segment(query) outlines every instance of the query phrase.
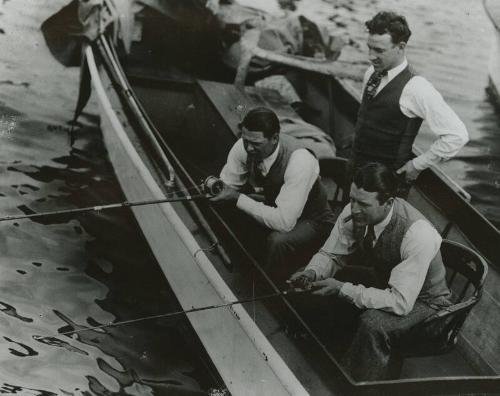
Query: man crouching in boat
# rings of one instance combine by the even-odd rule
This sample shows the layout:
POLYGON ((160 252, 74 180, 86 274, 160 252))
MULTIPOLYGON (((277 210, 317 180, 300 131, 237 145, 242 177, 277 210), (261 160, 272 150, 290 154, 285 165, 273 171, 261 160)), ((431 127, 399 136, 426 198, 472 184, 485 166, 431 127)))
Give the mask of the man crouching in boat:
MULTIPOLYGON (((355 380, 377 380, 391 378, 391 349, 403 340, 409 329, 444 306, 448 306, 450 293, 445 280, 445 271, 440 252, 441 236, 418 210, 403 199, 395 197, 397 186, 397 176, 387 166, 376 163, 368 163, 355 173, 350 193, 350 202, 340 215, 327 241, 302 272, 295 273, 289 280, 293 283, 305 278, 312 282, 313 293, 319 301, 309 301, 308 308, 315 310, 315 303, 329 309, 328 314, 333 316, 330 324, 338 328, 344 324, 348 315, 353 313, 352 305, 356 306, 354 319, 359 313, 357 326, 351 344, 344 356, 345 365, 355 380), (356 236, 358 228, 352 226, 354 222, 365 225, 362 231, 356 236)), ((323 327, 328 326, 323 315, 323 327)))
POLYGON ((269 272, 276 280, 284 282, 292 272, 305 264, 326 239, 334 225, 334 218, 328 203, 326 191, 319 178, 319 165, 315 155, 300 145, 300 141, 285 135, 280 135, 280 124, 277 116, 270 108, 258 107, 249 111, 239 126, 241 130, 241 138, 234 145, 228 155, 227 162, 221 171, 220 178, 225 184, 224 190, 211 201, 234 201, 237 208, 254 218, 257 222, 271 230, 267 238, 267 252, 266 265, 269 272), (249 185, 253 191, 261 192, 260 198, 254 194, 247 195, 242 193, 249 185))

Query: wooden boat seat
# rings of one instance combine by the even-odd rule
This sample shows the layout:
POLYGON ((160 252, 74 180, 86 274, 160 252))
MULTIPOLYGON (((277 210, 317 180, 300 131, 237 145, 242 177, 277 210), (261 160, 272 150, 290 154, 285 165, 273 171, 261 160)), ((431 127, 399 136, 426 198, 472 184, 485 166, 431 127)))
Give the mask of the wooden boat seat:
POLYGON ((398 352, 398 357, 402 363, 402 358, 440 355, 451 351, 457 343, 459 333, 471 309, 477 304, 481 297, 483 287, 488 269, 485 259, 475 251, 459 243, 449 240, 443 239, 441 246, 441 253, 447 273, 447 282, 452 294, 453 305, 442 309, 415 326, 410 333, 407 340, 403 343, 398 352))
POLYGON ((339 157, 336 158, 320 159, 319 163, 320 167, 320 174, 322 178, 322 181, 326 187, 328 192, 328 199, 331 207, 336 217, 337 217, 349 200, 349 194, 350 180, 347 176, 347 159, 339 157))

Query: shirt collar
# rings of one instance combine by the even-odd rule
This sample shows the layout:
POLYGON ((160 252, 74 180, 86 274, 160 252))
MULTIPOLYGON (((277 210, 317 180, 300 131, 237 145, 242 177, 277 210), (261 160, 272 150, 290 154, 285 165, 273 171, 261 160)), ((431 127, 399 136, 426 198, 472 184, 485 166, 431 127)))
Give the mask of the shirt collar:
POLYGON ((390 81, 394 78, 400 73, 408 66, 408 62, 406 58, 407 57, 405 57, 402 63, 387 71, 387 77, 388 81, 390 81))
POLYGON ((392 205, 390 210, 386 217, 382 221, 377 224, 374 225, 374 229, 375 237, 378 241, 378 239, 380 235, 389 223, 392 217, 393 212, 394 208, 394 205, 392 205))
POLYGON ((280 146, 280 145, 279 141, 278 144, 275 149, 271 155, 262 160, 261 164, 259 166, 261 172, 263 176, 266 176, 272 166, 276 160, 280 146))

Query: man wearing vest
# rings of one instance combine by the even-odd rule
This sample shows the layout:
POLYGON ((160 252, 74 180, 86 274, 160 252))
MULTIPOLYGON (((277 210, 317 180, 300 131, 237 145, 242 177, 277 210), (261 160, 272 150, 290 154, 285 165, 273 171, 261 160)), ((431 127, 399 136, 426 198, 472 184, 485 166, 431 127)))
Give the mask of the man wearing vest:
POLYGON ((415 180, 419 173, 427 167, 452 157, 468 142, 468 134, 464 125, 453 110, 447 105, 438 91, 423 77, 416 75, 408 63, 405 53, 406 46, 411 33, 405 17, 391 12, 380 12, 365 24, 369 34, 367 43, 371 65, 364 76, 363 94, 356 125, 353 146, 354 168, 365 163, 374 161, 383 163, 395 170, 410 183, 415 180), (437 138, 426 152, 412 159, 412 146, 423 119, 426 120, 432 132, 436 134, 437 138))
MULTIPOLYGON (((343 303, 351 307, 359 314, 356 328, 350 346, 344 356, 345 366, 356 381, 390 379, 391 371, 391 348, 403 339, 410 328, 444 306, 448 306, 450 293, 445 280, 445 269, 439 252, 441 241, 440 235, 421 213, 403 199, 395 197, 397 186, 397 176, 387 166, 377 163, 369 163, 358 169, 354 176, 350 193, 351 203, 344 208, 325 244, 311 260, 304 270, 293 275, 290 279, 291 284, 305 278, 312 282, 313 298, 320 300, 308 305, 313 312, 318 305, 326 306, 333 318, 331 325, 339 328, 348 317, 331 310, 343 303), (354 221, 365 226, 363 231, 357 235, 358 228, 353 226, 354 221)), ((326 316, 322 316, 322 326, 327 327, 326 316)))
POLYGON ((301 147, 298 140, 285 135, 280 135, 280 124, 278 118, 274 112, 264 107, 258 107, 249 111, 240 125, 242 135, 229 152, 226 164, 221 172, 220 177, 225 184, 224 190, 211 200, 235 202, 237 208, 254 218, 259 223, 271 231, 267 238, 267 269, 278 281, 283 281, 300 266, 305 264, 326 239, 335 223, 327 199, 326 191, 319 178, 319 164, 313 153, 301 147), (255 191, 262 191, 261 199, 256 200, 254 195, 241 193, 250 187, 255 191), (301 263, 296 262, 296 257, 304 257, 306 261, 301 263))

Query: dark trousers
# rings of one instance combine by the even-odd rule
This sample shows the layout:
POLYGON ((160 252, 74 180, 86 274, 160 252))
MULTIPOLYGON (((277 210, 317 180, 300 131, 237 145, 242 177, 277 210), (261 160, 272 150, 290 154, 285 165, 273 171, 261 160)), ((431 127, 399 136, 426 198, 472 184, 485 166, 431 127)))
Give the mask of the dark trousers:
MULTIPOLYGON (((401 316, 375 309, 360 309, 341 298, 300 295, 293 303, 321 339, 341 362, 353 379, 357 381, 371 381, 394 378, 395 375, 399 375, 401 362, 395 351, 411 328, 435 312, 432 308, 417 300, 412 311, 407 315, 401 316)), ((372 268, 359 265, 349 265, 335 275, 336 279, 370 287, 385 288, 376 281, 372 268)))
POLYGON ((359 317, 357 328, 350 346, 342 359, 343 364, 355 381, 372 381, 390 379, 399 374, 401 362, 398 356, 394 354, 394 350, 398 347, 411 328, 435 312, 436 311, 424 303, 417 301, 409 314, 401 316, 375 309, 369 309, 362 312, 359 317))
POLYGON ((333 222, 327 221, 304 219, 299 219, 293 229, 288 232, 284 232, 272 231, 268 234, 266 242, 266 253, 265 266, 266 271, 277 283, 278 287, 284 287, 287 279, 301 267, 305 266, 311 258, 323 245, 330 233, 333 226, 333 222))

